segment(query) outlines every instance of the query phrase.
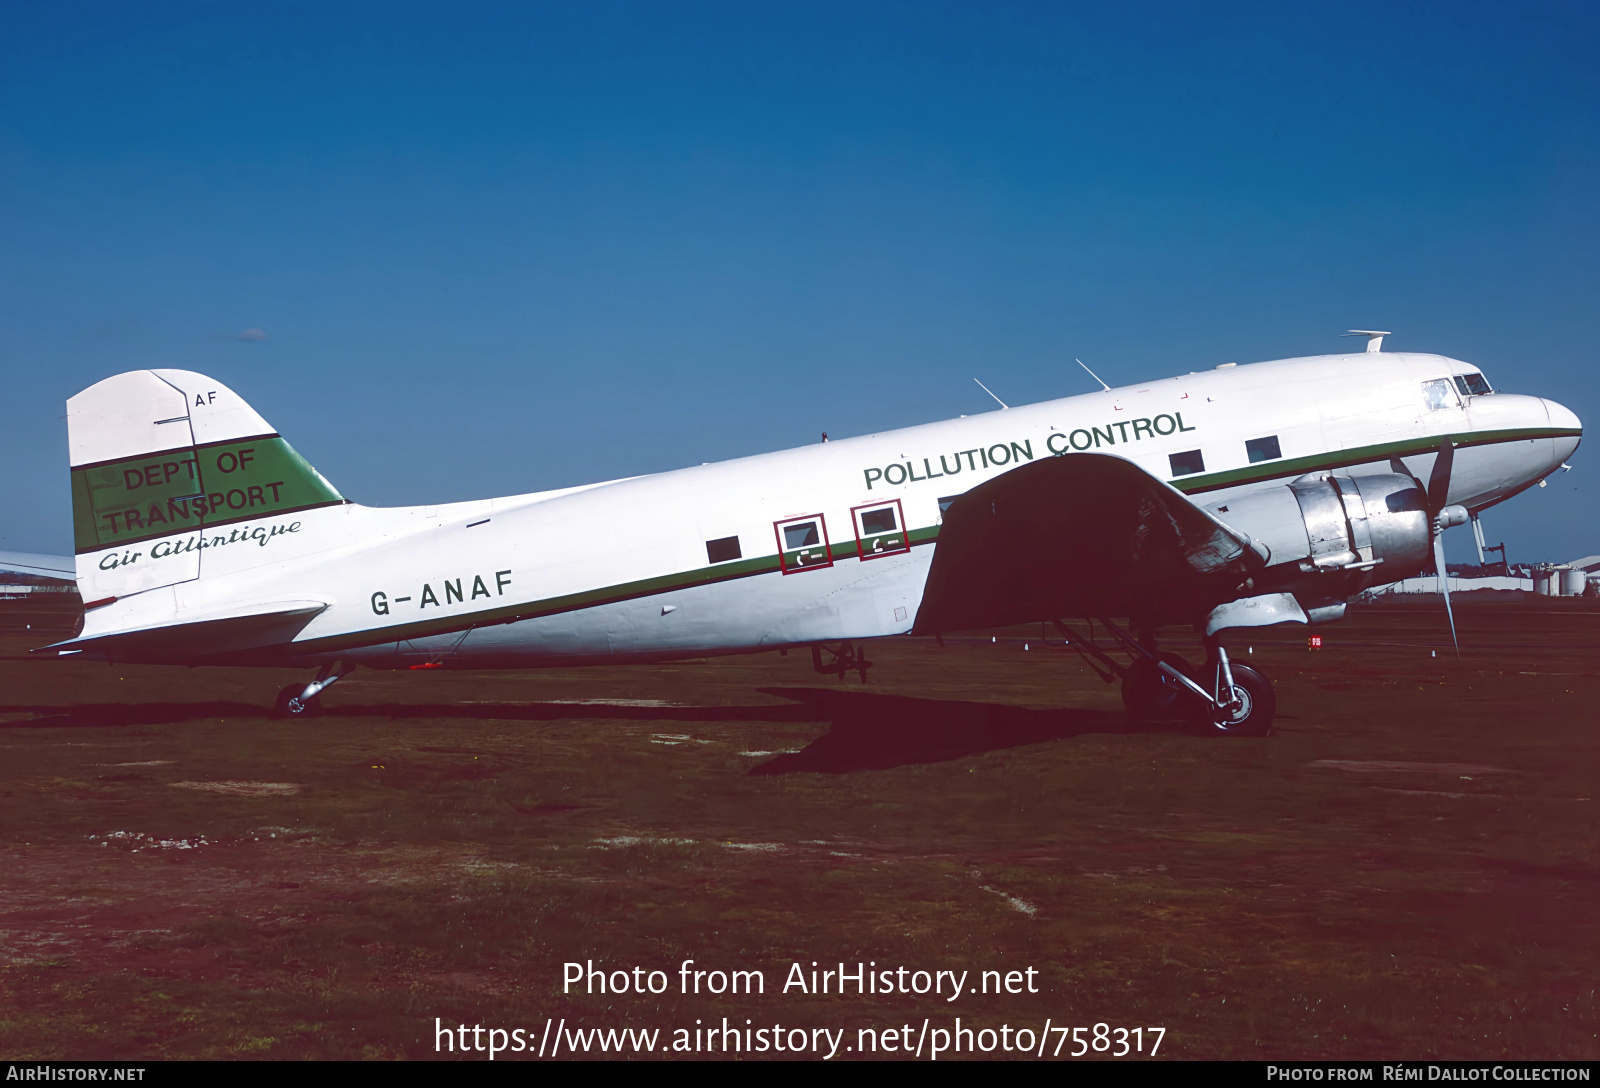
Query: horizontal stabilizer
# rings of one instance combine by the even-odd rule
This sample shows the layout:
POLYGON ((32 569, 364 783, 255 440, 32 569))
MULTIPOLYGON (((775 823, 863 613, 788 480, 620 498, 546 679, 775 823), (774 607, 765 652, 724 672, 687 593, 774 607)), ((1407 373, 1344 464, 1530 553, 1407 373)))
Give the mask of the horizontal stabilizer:
POLYGON ((252 604, 184 618, 171 624, 88 635, 38 649, 40 653, 76 654, 116 661, 151 663, 178 662, 192 664, 205 659, 223 659, 241 652, 286 645, 317 615, 327 609, 331 602, 302 600, 252 604))

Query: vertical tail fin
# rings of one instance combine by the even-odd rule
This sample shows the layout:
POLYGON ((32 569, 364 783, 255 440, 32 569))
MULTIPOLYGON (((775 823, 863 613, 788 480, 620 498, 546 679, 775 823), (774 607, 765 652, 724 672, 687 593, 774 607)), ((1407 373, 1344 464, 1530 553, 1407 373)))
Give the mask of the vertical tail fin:
POLYGON ((80 593, 88 603, 202 577, 203 530, 345 502, 338 492, 236 394, 217 381, 189 371, 147 370, 118 374, 84 390, 67 402, 76 561, 80 593))

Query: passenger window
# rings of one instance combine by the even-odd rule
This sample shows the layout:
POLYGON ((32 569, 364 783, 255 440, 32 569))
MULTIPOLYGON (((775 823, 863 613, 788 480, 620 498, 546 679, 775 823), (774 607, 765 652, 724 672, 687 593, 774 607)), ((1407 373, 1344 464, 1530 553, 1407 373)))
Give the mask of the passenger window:
POLYGON ((1201 450, 1195 450, 1168 455, 1173 477, 1205 472, 1201 450))
POLYGON ((1250 463, 1254 463, 1282 458, 1278 436, 1268 436, 1246 441, 1247 456, 1250 463))
POLYGON ((741 547, 737 536, 706 541, 706 546, 709 563, 716 564, 741 558, 741 547))
POLYGON ((1460 403, 1456 396, 1452 383, 1449 379, 1437 379, 1422 383, 1422 387, 1425 405, 1430 411, 1458 407, 1460 403))
POLYGON ((795 548, 810 545, 816 545, 820 543, 817 522, 808 522, 801 525, 786 526, 783 531, 786 548, 795 548))
POLYGON ((786 574, 808 569, 831 566, 833 561, 827 537, 824 517, 819 514, 788 519, 774 523, 778 540, 782 572, 786 574))
POLYGON ((897 518, 893 508, 884 508, 860 514, 862 532, 872 534, 890 532, 894 532, 898 529, 897 518))
POLYGON ((863 560, 909 551, 909 539, 904 527, 900 500, 890 500, 853 509, 859 553, 863 560))

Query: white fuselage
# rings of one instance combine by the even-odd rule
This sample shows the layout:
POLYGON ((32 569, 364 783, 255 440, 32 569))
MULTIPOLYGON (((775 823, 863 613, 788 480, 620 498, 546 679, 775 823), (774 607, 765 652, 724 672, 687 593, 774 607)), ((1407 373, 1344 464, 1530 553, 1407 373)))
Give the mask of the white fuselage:
POLYGON ((1214 370, 949 421, 563 491, 402 510, 336 505, 284 517, 278 535, 235 539, 205 552, 199 577, 131 597, 90 613, 84 635, 153 626, 248 601, 305 600, 328 604, 294 639, 306 659, 343 657, 382 666, 439 662, 459 667, 550 664, 693 656, 906 633, 913 626, 937 539, 941 502, 1023 463, 1082 450, 1116 454, 1207 504, 1320 470, 1391 472, 1394 457, 1425 480, 1441 435, 1458 446, 1448 501, 1478 510, 1508 498, 1558 468, 1578 444, 1581 428, 1573 413, 1541 398, 1504 394, 1424 398, 1423 383, 1479 372, 1469 365, 1432 354, 1369 353, 1278 361, 1214 370), (814 521, 827 540, 785 557, 781 528, 814 521), (904 541, 879 534, 895 501, 892 511, 904 541), (730 538, 737 540, 738 558, 726 558, 730 538))

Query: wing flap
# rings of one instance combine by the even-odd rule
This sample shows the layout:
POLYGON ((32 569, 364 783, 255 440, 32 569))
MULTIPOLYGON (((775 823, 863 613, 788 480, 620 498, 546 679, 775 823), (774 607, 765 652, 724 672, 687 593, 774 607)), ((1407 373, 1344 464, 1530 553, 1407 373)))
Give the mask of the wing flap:
POLYGON ((969 491, 946 509, 914 634, 992 627, 1072 616, 1148 616, 1159 623, 1190 616, 1211 598, 1224 599, 1260 561, 1248 538, 1206 513, 1178 491, 1125 459, 1088 453, 1067 455, 1017 468, 969 491))

